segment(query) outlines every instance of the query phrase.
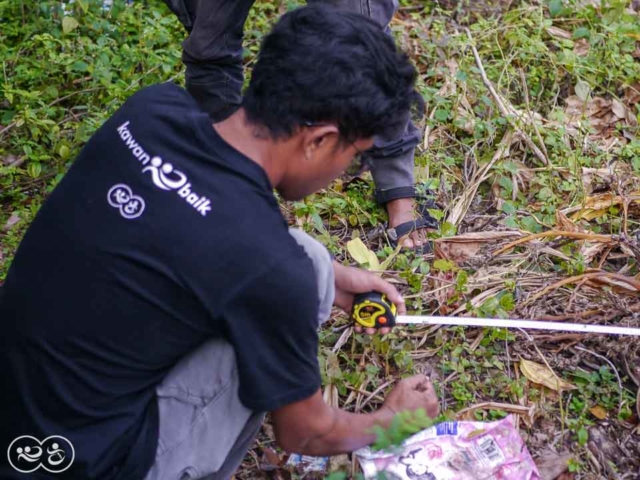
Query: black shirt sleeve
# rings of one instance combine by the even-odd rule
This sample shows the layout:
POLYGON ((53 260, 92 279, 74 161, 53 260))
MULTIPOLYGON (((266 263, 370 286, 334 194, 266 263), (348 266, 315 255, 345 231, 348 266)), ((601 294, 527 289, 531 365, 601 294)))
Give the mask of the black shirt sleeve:
POLYGON ((225 310, 225 328, 236 353, 240 379, 240 399, 246 407, 255 411, 272 411, 289 404, 309 397, 321 387, 321 381, 317 357, 318 349, 318 291, 311 261, 302 253, 304 257, 283 259, 269 268, 262 268, 260 273, 241 288, 225 310))

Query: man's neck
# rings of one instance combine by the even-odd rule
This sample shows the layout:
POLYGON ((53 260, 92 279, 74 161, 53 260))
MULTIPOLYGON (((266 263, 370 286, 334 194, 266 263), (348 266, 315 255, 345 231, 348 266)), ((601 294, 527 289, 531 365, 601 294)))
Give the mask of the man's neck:
POLYGON ((282 176, 281 167, 276 160, 278 152, 277 147, 269 137, 261 135, 257 127, 253 126, 247 121, 244 109, 240 108, 228 118, 218 123, 213 124, 213 127, 223 140, 235 149, 262 167, 265 171, 269 179, 272 186, 277 186, 282 176))

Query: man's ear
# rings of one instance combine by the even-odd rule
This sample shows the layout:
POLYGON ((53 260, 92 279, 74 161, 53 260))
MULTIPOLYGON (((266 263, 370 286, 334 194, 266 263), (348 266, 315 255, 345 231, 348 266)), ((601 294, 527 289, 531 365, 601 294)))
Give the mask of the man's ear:
POLYGON ((340 133, 338 127, 332 124, 317 125, 319 126, 306 127, 305 130, 303 140, 303 144, 305 159, 310 160, 319 152, 323 150, 328 151, 334 149, 338 144, 340 137, 340 133))

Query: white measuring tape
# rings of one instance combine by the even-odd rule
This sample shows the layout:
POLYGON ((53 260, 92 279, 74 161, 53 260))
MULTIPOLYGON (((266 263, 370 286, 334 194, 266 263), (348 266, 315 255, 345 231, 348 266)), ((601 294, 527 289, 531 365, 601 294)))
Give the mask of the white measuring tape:
POLYGON ((398 315, 395 320, 397 324, 414 324, 468 326, 488 327, 522 329, 531 329, 605 334, 614 335, 640 336, 640 328, 600 325, 526 320, 455 317, 398 315))

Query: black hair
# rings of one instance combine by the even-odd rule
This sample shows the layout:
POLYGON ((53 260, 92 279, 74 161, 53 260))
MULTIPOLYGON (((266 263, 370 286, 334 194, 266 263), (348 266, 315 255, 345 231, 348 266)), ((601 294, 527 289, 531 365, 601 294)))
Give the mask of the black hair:
POLYGON ((284 15, 265 38, 242 104, 251 123, 265 127, 273 138, 289 137, 301 126, 311 123, 333 122, 338 125, 342 139, 349 142, 378 135, 388 138, 401 134, 414 106, 421 116, 424 109, 424 101, 414 88, 417 72, 406 55, 397 49, 393 40, 377 23, 361 15, 325 6, 314 6, 301 7, 284 15))

